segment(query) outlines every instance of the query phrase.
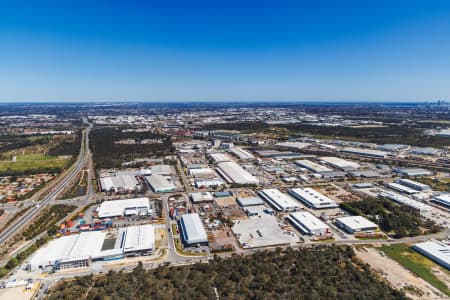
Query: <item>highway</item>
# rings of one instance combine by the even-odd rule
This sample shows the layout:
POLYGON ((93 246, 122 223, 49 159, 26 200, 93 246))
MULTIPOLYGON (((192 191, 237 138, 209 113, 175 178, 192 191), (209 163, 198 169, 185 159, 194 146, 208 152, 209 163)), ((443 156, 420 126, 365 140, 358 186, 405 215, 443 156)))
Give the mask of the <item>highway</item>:
POLYGON ((83 131, 83 135, 81 145, 80 153, 77 160, 70 168, 70 169, 61 175, 62 177, 58 179, 58 183, 44 199, 36 204, 35 206, 14 222, 0 233, 0 244, 4 243, 17 233, 36 216, 47 206, 55 200, 57 196, 80 172, 86 164, 90 156, 89 147, 89 132, 91 128, 91 124, 90 126, 83 131))

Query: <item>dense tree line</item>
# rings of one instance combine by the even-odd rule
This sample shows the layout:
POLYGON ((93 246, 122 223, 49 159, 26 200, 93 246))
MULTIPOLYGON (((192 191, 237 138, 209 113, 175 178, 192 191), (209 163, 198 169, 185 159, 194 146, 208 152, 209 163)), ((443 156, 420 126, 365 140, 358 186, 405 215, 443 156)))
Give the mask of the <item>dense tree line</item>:
POLYGON ((76 156, 79 154, 81 146, 82 138, 82 131, 77 131, 73 136, 73 138, 69 139, 65 138, 60 141, 62 142, 57 143, 54 147, 50 148, 47 154, 53 156, 58 156, 69 155, 76 156))
POLYGON ((323 246, 312 248, 277 250, 273 252, 260 250, 251 256, 235 256, 229 259, 216 258, 208 263, 199 263, 194 265, 177 267, 160 267, 146 271, 140 263, 131 273, 115 272, 111 271, 104 276, 98 277, 89 276, 79 277, 72 281, 63 281, 51 291, 49 299, 78 299, 82 294, 88 299, 217 299, 287 299, 405 299, 404 295, 378 279, 370 271, 368 266, 354 259, 354 251, 350 246, 336 247, 323 246))
POLYGON ((418 210, 405 205, 400 205, 385 199, 364 199, 366 200, 342 203, 340 205, 343 209, 356 215, 360 215, 368 217, 369 219, 379 225, 380 229, 387 232, 395 232, 394 237, 400 238, 407 236, 416 236, 422 234, 435 233, 443 229, 434 222, 435 221, 422 219, 418 210))
POLYGON ((130 161, 137 158, 150 157, 159 157, 173 153, 175 149, 169 137, 164 135, 156 134, 149 132, 123 132, 117 128, 109 128, 111 127, 92 130, 90 134, 90 148, 92 152, 96 168, 119 168, 123 162, 130 161), (128 139, 132 139, 139 141, 146 139, 162 139, 163 143, 145 144, 119 144, 114 142, 128 139))
POLYGON ((41 136, 32 138, 29 136, 6 135, 0 135, 0 153, 31 146, 38 145, 43 145, 48 144, 51 139, 50 135, 41 136))
POLYGON ((351 139, 359 141, 376 143, 380 144, 389 143, 401 143, 418 146, 427 146, 441 147, 450 145, 450 138, 444 137, 424 135, 421 129, 410 125, 391 125, 384 127, 348 127, 340 126, 332 127, 301 123, 269 125, 262 122, 234 122, 236 123, 213 124, 209 124, 203 127, 203 129, 210 130, 240 130, 262 132, 274 127, 287 129, 290 135, 310 135, 341 139, 351 139))
POLYGON ((69 161, 65 164, 64 168, 56 167, 45 167, 33 169, 17 171, 8 169, 4 171, 0 171, 0 177, 13 176, 20 176, 37 174, 50 173, 48 174, 55 173, 59 173, 64 169, 71 165, 74 161, 72 160, 67 160, 69 161))

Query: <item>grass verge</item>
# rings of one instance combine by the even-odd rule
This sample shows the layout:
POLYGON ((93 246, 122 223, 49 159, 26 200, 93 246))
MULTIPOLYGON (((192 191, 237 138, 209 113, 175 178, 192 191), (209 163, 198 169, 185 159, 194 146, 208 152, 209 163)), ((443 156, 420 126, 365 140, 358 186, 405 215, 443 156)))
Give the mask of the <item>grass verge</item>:
POLYGON ((450 291, 446 284, 437 278, 432 272, 431 268, 436 266, 437 267, 439 266, 427 258, 416 252, 411 249, 411 248, 404 244, 394 244, 392 245, 384 245, 380 248, 386 255, 400 264, 407 269, 423 279, 429 283, 443 293, 448 296, 450 296, 450 291))

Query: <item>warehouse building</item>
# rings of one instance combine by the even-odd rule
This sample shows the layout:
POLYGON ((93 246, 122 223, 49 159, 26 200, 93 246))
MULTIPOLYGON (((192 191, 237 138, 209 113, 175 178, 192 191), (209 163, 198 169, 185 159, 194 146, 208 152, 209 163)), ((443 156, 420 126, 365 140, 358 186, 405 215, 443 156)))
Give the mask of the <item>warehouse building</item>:
POLYGON ((145 179, 148 184, 152 189, 154 192, 158 193, 171 192, 176 190, 176 186, 171 181, 170 177, 156 174, 153 174, 149 176, 145 176, 145 179))
POLYGON ((142 254, 140 255, 150 255, 154 249, 155 231, 154 225, 150 224, 145 225, 128 227, 121 229, 121 233, 120 236, 124 236, 124 242, 123 251, 125 256, 142 254))
POLYGON ((161 165, 157 165, 151 166, 151 174, 158 175, 163 175, 167 176, 175 174, 173 169, 170 165, 166 165, 160 164, 161 165))
POLYGON ((300 150, 308 147, 312 145, 309 143, 300 142, 294 141, 289 141, 285 142, 281 142, 274 145, 281 149, 292 150, 300 150))
POLYGON ((58 238, 51 241, 36 251, 30 260, 27 266, 29 270, 34 270, 51 268, 55 270, 60 270, 84 267, 90 266, 93 261, 116 259, 131 255, 149 255, 154 249, 154 241, 155 237, 153 224, 148 225, 134 226, 121 229, 111 247, 107 246, 106 232, 98 231, 83 232, 79 234, 75 234, 58 238))
POLYGON ((258 193, 260 197, 266 201, 273 207, 278 211, 288 212, 289 211, 296 211, 301 209, 301 204, 288 195, 279 191, 278 189, 264 189, 258 193))
POLYGON ((435 196, 432 200, 437 203, 447 208, 450 208, 450 194, 440 194, 442 195, 435 196))
POLYGON ((234 155, 240 159, 241 160, 251 160, 256 158, 249 152, 239 147, 231 147, 229 151, 234 155))
POLYGON ((383 177, 384 176, 379 173, 371 170, 363 170, 359 171, 353 171, 349 172, 349 175, 353 177, 371 178, 383 177))
POLYGON ((214 199, 213 195, 209 192, 197 192, 195 193, 190 193, 190 198, 193 203, 210 202, 212 202, 214 199))
POLYGON ((387 183, 386 186, 393 190, 404 193, 410 195, 420 192, 416 190, 400 184, 396 183, 387 183))
POLYGON ((327 167, 311 161, 309 160, 296 160, 295 163, 299 166, 307 169, 315 173, 329 172, 333 171, 333 170, 327 167))
POLYGON ((256 150, 255 153, 262 157, 270 157, 280 159, 286 159, 305 158, 312 159, 316 157, 315 155, 305 154, 295 152, 287 151, 266 150, 256 150))
POLYGON ((401 144, 383 144, 378 147, 378 150, 382 151, 393 152, 397 152, 402 150, 406 150, 410 148, 410 146, 409 145, 401 144))
POLYGON ((44 269, 50 267, 58 270, 82 267, 86 267, 90 265, 90 258, 98 256, 104 241, 106 234, 102 232, 98 231, 96 232, 86 232, 76 235, 65 236, 51 241, 43 247, 37 250, 29 262, 28 267, 31 270, 44 269))
POLYGON ((431 190, 431 187, 428 185, 424 184, 420 182, 415 181, 408 179, 399 179, 397 182, 402 185, 420 191, 427 191, 431 190))
POLYGON ((321 209, 334 208, 338 207, 337 203, 331 199, 311 188, 295 188, 288 191, 292 196, 301 201, 309 207, 316 209, 321 209))
POLYGON ((322 172, 318 175, 321 175, 322 178, 327 179, 331 179, 342 178, 346 176, 347 174, 346 172, 342 171, 333 171, 329 172, 322 172))
POLYGON ((191 176, 197 177, 208 176, 214 175, 214 172, 211 168, 207 167, 190 167, 188 170, 188 174, 191 176))
POLYGON ((441 152, 441 150, 435 148, 429 147, 415 147, 411 149, 411 153, 418 155, 424 155, 435 156, 440 154, 441 152))
POLYGON ((350 216, 346 217, 336 218, 336 225, 344 230, 349 233, 362 232, 370 232, 377 231, 378 229, 378 225, 372 222, 361 216, 350 216))
POLYGON ((434 240, 426 242, 418 243, 413 245, 412 248, 423 255, 434 261, 448 270, 450 270, 450 244, 449 246, 450 241, 445 242, 434 240))
POLYGON ((360 168, 360 166, 358 163, 346 160, 336 157, 321 157, 318 159, 332 166, 333 167, 338 168, 345 171, 356 170, 360 168))
POLYGON ((307 211, 301 212, 295 212, 291 214, 288 218, 296 228, 304 234, 311 235, 323 235, 329 233, 330 229, 326 224, 316 217, 307 211))
POLYGON ((130 173, 117 173, 109 176, 100 177, 99 181, 100 185, 100 190, 103 192, 126 193, 136 192, 141 191, 142 187, 138 180, 137 180, 135 175, 130 173))
POLYGON ((225 184, 223 180, 219 178, 214 178, 210 179, 195 179, 194 184, 197 189, 210 188, 216 188, 224 185, 225 184))
POLYGON ((394 192, 387 191, 383 191, 379 193, 379 197, 383 197, 396 202, 400 204, 403 204, 416 209, 421 213, 430 212, 432 209, 432 207, 424 203, 414 200, 410 198, 394 192))
POLYGON ((224 153, 210 153, 209 156, 211 160, 215 163, 227 162, 234 161, 228 154, 224 153))
POLYGON ((145 197, 141 198, 136 198, 119 200, 105 201, 101 203, 97 209, 98 217, 101 218, 108 218, 125 216, 138 215, 146 215, 151 212, 150 208, 149 199, 145 197))
POLYGON ((223 162, 218 164, 218 168, 217 169, 221 176, 229 183, 244 185, 259 185, 259 180, 255 177, 242 168, 241 166, 234 162, 223 162))
POLYGON ((208 245, 208 240, 207 235, 202 223, 201 219, 197 213, 192 213, 190 214, 184 214, 180 220, 181 236, 184 244, 188 246, 204 245, 208 245))
POLYGON ((369 149, 358 148, 350 147, 346 147, 341 150, 341 151, 347 153, 363 156, 373 157, 378 158, 385 158, 388 154, 387 152, 369 149))
POLYGON ((237 202, 241 207, 256 206, 264 205, 264 201, 259 197, 248 197, 244 198, 241 197, 237 198, 237 202))
POLYGON ((394 171, 402 175, 407 176, 431 176, 432 174, 432 172, 428 170, 421 168, 394 168, 394 171))

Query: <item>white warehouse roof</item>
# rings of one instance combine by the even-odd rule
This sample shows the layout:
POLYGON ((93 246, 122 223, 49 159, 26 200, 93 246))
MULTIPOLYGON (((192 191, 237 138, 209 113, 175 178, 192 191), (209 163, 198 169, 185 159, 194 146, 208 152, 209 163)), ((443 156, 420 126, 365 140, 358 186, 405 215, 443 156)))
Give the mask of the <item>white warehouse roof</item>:
POLYGON ((290 215, 289 219, 302 231, 307 234, 318 234, 328 232, 329 228, 326 224, 316 217, 310 213, 306 211, 300 212, 295 212, 290 215))
POLYGON ((387 183, 387 187, 388 187, 394 190, 408 194, 412 194, 420 192, 416 190, 406 186, 398 183, 393 183, 393 182, 391 183, 387 183))
POLYGON ((216 163, 225 162, 234 161, 228 154, 222 153, 213 153, 209 154, 210 158, 216 163))
POLYGON ((223 162, 218 164, 218 170, 220 174, 224 177, 226 181, 230 183, 243 184, 259 184, 259 180, 255 177, 242 168, 241 166, 234 162, 223 162))
POLYGON ((354 231, 359 231, 369 229, 373 229, 378 228, 378 225, 365 218, 361 216, 348 216, 346 217, 337 218, 336 220, 337 222, 342 224, 346 227, 351 229, 354 231))
POLYGON ((332 170, 332 169, 314 162, 307 160, 296 160, 295 162, 296 164, 309 170, 316 173, 325 172, 331 172, 332 170))
POLYGON ((229 150, 229 151, 240 159, 243 160, 247 160, 256 158, 252 155, 252 154, 245 150, 239 147, 234 147, 229 150))
POLYGON ((289 141, 285 142, 280 142, 275 145, 281 148, 293 149, 298 150, 311 146, 311 144, 309 143, 299 142, 295 141, 291 142, 292 141, 289 141))
POLYGON ((278 189, 264 189, 259 192, 259 195, 273 206, 279 211, 293 211, 298 209, 301 207, 300 203, 288 195, 279 191, 278 189))
POLYGON ((100 178, 100 183, 102 191, 106 191, 117 190, 121 189, 129 191, 136 189, 139 185, 139 183, 136 178, 133 174, 122 174, 118 173, 113 176, 109 176, 100 178))
POLYGON ((195 203, 213 201, 214 199, 213 195, 209 192, 196 192, 194 193, 190 193, 190 197, 193 203, 195 203))
POLYGON ((136 198, 119 200, 115 200, 102 202, 98 210, 98 218, 105 218, 112 217, 121 216, 125 215, 125 210, 132 209, 140 210, 141 209, 147 213, 149 209, 149 199, 145 197, 141 198, 136 198))
POLYGON ((162 165, 157 165, 151 166, 151 174, 166 175, 170 175, 174 173, 172 167, 169 165, 164 165, 160 164, 162 165))
POLYGON ((60 237, 51 241, 36 251, 29 262, 30 269, 34 270, 40 267, 55 266, 60 262, 72 262, 91 259, 94 260, 112 256, 119 257, 125 252, 131 252, 154 249, 154 224, 146 224, 148 225, 135 226, 123 228, 118 235, 118 240, 114 248, 106 250, 102 250, 103 245, 106 237, 106 232, 100 231, 92 231, 60 237))
POLYGON ((388 191, 383 191, 378 194, 382 197, 389 199, 398 203, 406 205, 416 209, 421 213, 426 212, 432 211, 432 207, 424 203, 414 200, 410 198, 394 192, 388 191))
POLYGON ((359 155, 377 157, 385 157, 389 154, 387 152, 369 149, 357 148, 350 147, 346 147, 341 150, 343 152, 351 153, 359 155))
POLYGON ((149 176, 145 176, 145 178, 148 183, 155 192, 167 192, 171 191, 176 190, 176 186, 171 182, 170 182, 166 176, 155 174, 153 174, 149 176))
POLYGON ((435 196, 432 200, 440 204, 449 208, 450 208, 450 194, 442 194, 437 196, 435 196))
POLYGON ((197 213, 190 214, 185 214, 182 216, 180 221, 181 225, 181 229, 184 241, 188 244, 206 243, 208 240, 207 235, 202 223, 201 219, 197 213))
POLYGON ((292 196, 299 200, 303 202, 308 206, 316 209, 329 208, 333 208, 338 207, 337 203, 331 199, 311 188, 294 188, 289 191, 292 196))
POLYGON ((398 180, 398 183, 420 191, 431 190, 431 187, 428 185, 424 184, 420 182, 415 181, 408 179, 402 178, 398 180))
POLYGON ((211 168, 207 167, 204 167, 200 168, 189 168, 189 175, 194 176, 198 176, 213 175, 214 173, 214 172, 211 168))
POLYGON ((154 225, 148 223, 147 225, 127 227, 121 230, 125 232, 126 236, 125 237, 124 252, 132 252, 146 250, 154 250, 154 241, 155 237, 154 230, 154 225))
POLYGON ((347 160, 342 159, 337 157, 320 157, 319 159, 334 167, 339 168, 345 170, 355 170, 360 168, 360 166, 358 163, 347 160))
POLYGON ((40 267, 53 266, 57 261, 80 260, 98 256, 101 250, 106 234, 106 233, 99 231, 94 231, 90 232, 82 232, 81 234, 66 236, 53 240, 36 251, 29 263, 31 269, 36 269, 40 267))
POLYGON ((428 257, 432 260, 441 265, 450 271, 450 244, 446 243, 433 240, 433 241, 424 242, 413 245, 413 249, 419 252, 428 257))

